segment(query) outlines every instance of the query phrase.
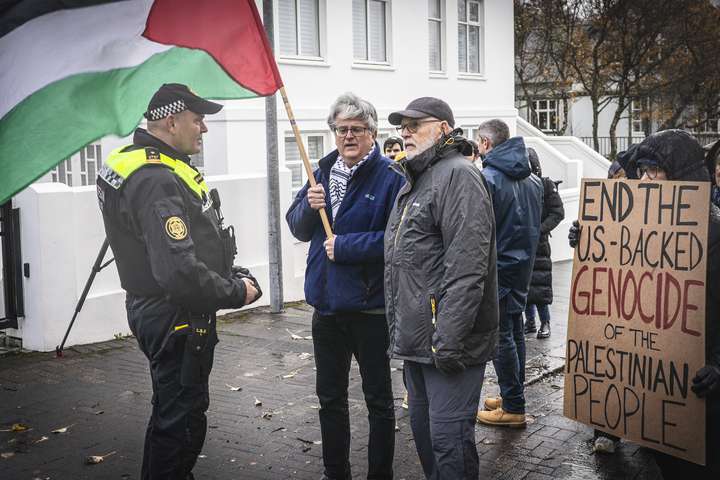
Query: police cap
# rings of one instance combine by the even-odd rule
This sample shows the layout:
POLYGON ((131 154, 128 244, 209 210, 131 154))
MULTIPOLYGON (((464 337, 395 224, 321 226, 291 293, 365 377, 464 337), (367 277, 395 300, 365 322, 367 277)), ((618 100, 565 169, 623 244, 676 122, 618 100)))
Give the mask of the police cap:
POLYGON ((188 86, 176 83, 166 83, 161 86, 153 96, 149 102, 147 110, 144 114, 145 118, 152 121, 159 120, 173 114, 179 113, 185 110, 189 110, 198 114, 214 114, 220 111, 223 106, 219 104, 204 99, 195 94, 188 86))

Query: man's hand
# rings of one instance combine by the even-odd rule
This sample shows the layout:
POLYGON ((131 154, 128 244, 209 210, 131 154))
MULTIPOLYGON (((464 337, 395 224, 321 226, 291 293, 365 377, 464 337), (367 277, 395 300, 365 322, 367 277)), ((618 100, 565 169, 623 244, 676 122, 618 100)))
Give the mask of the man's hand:
POLYGON ((716 391, 720 388, 720 368, 714 365, 706 365, 700 369, 692 380, 693 384, 691 387, 692 390, 698 397, 703 398, 716 391))
POLYGON ((325 195, 324 188, 322 184, 317 184, 313 187, 310 187, 308 191, 307 196, 308 202, 311 208, 315 210, 320 210, 326 207, 325 199, 325 195))
POLYGON ((571 248, 575 248, 579 244, 580 236, 581 229, 580 228, 579 221, 575 220, 569 230, 568 237, 569 244, 571 248))
POLYGON ((456 359, 452 358, 447 358, 443 357, 433 356, 434 365, 441 373, 447 376, 458 374, 464 371, 466 367, 462 362, 456 359))
POLYGON ((247 278, 241 278, 242 282, 244 283, 246 288, 246 292, 245 305, 251 304, 252 303, 259 298, 258 291, 255 287, 252 281, 247 278))
POLYGON ((334 244, 336 237, 337 236, 333 235, 322 244, 324 245, 328 258, 332 261, 336 260, 335 259, 334 254, 334 244))

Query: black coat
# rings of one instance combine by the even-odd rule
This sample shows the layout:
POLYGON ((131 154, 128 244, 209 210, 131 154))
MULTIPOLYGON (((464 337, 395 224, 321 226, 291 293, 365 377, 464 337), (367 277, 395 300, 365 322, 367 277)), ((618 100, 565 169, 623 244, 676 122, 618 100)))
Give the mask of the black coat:
POLYGON ((539 242, 537 249, 527 300, 527 304, 539 304, 544 305, 551 304, 553 300, 551 247, 549 241, 550 232, 564 219, 564 208, 556 183, 548 177, 542 177, 544 190, 539 242))

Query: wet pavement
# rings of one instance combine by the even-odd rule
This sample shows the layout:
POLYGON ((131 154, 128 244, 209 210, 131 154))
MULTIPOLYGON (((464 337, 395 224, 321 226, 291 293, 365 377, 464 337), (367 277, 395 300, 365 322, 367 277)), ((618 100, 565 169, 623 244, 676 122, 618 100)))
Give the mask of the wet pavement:
MULTIPOLYGON (((151 391, 147 362, 132 338, 67 349, 65 358, 57 359, 51 353, 25 353, 0 357, 0 480, 28 479, 138 479, 145 426, 149 415, 151 391), (99 465, 84 464, 89 455, 105 456, 99 465)), ((314 362, 310 328, 311 308, 303 303, 288 305, 284 314, 272 315, 262 308, 220 318, 220 338, 210 385, 211 395, 206 445, 194 471, 197 479, 319 479, 322 473, 318 405, 314 390, 314 362)), ((551 308, 553 330, 551 338, 543 341, 528 335, 528 384, 526 394, 531 422, 526 428, 514 430, 476 426, 476 436, 481 465, 481 478, 514 479, 583 479, 660 478, 649 451, 630 443, 622 443, 614 455, 592 453, 592 429, 562 417, 563 378, 560 372, 563 360, 571 263, 556 263, 555 268, 555 301, 551 308)), ((397 411, 395 470, 397 479, 422 479, 406 410, 402 410, 402 363, 392 362, 397 411)), ((367 418, 357 365, 354 361, 351 371, 350 405, 352 437, 351 460, 354 478, 365 478, 367 470, 367 418)), ((498 393, 494 372, 489 365, 482 396, 498 393)))

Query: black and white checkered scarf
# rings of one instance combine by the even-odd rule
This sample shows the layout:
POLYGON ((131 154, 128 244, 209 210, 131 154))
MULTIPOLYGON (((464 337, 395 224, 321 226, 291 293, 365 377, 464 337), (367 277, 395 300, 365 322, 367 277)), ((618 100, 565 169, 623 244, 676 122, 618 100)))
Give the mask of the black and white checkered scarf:
POLYGON ((347 167, 344 162, 342 156, 338 155, 336 162, 331 169, 329 183, 329 191, 333 218, 336 218, 340 206, 344 198, 348 183, 357 170, 372 154, 375 148, 374 144, 369 153, 359 162, 352 167, 347 167))

